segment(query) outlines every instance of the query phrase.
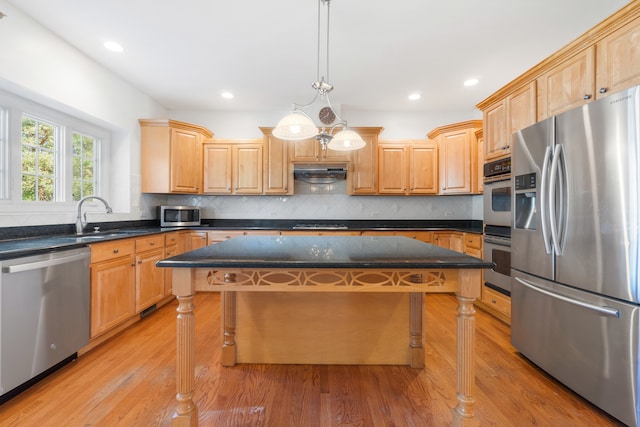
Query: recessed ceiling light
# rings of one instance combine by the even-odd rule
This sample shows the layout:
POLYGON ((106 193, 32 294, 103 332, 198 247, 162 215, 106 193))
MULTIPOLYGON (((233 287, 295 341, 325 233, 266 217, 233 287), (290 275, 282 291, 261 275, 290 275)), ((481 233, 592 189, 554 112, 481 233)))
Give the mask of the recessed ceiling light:
POLYGON ((119 43, 112 41, 107 41, 105 42, 104 43, 104 47, 109 50, 115 52, 123 52, 123 47, 119 43))
POLYGON ((422 98, 420 93, 411 93, 410 95, 409 93, 408 99, 411 101, 416 101, 422 98))
POLYGON ((221 91, 221 93, 220 93, 222 98, 227 99, 229 100, 234 98, 234 94, 228 91, 221 91))
POLYGON ((470 79, 469 79, 464 82, 464 86, 466 86, 468 87, 476 85, 479 81, 477 78, 472 78, 470 79))

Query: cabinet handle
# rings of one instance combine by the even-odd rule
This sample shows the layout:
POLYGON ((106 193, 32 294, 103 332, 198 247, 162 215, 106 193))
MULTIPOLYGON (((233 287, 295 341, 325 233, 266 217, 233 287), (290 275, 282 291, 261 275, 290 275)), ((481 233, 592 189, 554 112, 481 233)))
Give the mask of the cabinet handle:
POLYGON ((136 264, 135 263, 135 262, 130 265, 135 267, 136 264))
POLYGON ((494 304, 495 304, 498 302, 494 299, 493 299, 490 301, 494 304))
POLYGON ((151 246, 154 246, 155 244, 154 240, 153 242, 152 240, 150 243, 151 246))
POLYGON ((584 100, 588 100, 591 99, 592 95, 588 94, 585 94, 583 97, 584 100))
POLYGON ((599 93, 605 93, 607 92, 607 88, 603 87, 599 89, 599 93))
POLYGON ((119 249, 114 249, 113 252, 115 254, 119 253, 119 249))
POLYGON ((142 260, 138 260, 137 262, 138 264, 142 264, 142 260))

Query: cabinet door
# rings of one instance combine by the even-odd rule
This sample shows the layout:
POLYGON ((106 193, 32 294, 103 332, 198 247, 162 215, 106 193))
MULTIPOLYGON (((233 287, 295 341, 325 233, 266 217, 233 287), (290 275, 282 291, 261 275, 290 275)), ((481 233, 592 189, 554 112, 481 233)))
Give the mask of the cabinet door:
POLYGON ((232 145, 211 143, 212 144, 204 144, 204 166, 203 177, 204 185, 203 192, 208 193, 231 194, 232 190, 232 145))
POLYGON ((136 312, 135 301, 136 294, 135 285, 135 261, 132 255, 91 264, 90 268, 91 282, 91 339, 134 316, 136 312))
POLYGON ((541 76, 538 80, 538 105, 540 109, 538 113, 538 121, 587 103, 594 99, 595 85, 595 47, 591 46, 541 76))
POLYGON ((319 149, 320 143, 314 138, 309 138, 304 140, 298 141, 291 141, 292 147, 292 161, 310 161, 314 162, 319 160, 319 149))
POLYGON ((448 231, 446 232, 433 232, 433 243, 438 246, 460 252, 464 252, 464 242, 463 233, 457 232, 448 231))
POLYGON ((438 155, 436 142, 423 145, 409 146, 409 194, 438 194, 438 155))
POLYGON ((597 62, 596 66, 597 80, 597 91, 596 96, 600 97, 640 84, 640 19, 636 19, 602 40, 597 45, 597 62))
POLYGON ((484 120, 485 150, 485 161, 488 161, 509 155, 510 151, 510 144, 507 137, 506 112, 505 102, 502 101, 485 110, 483 116, 484 120))
MULTIPOLYGON (((172 288, 173 268, 163 268, 164 272, 164 296, 169 296, 172 292, 172 288)), ((166 246, 164 252, 164 257, 167 258, 172 257, 178 255, 177 245, 172 245, 170 246, 166 246)))
POLYGON ((292 178, 289 165, 289 142, 276 138, 269 133, 265 133, 264 140, 264 194, 290 194, 290 181, 292 178))
POLYGON ((233 187, 234 194, 262 194, 263 164, 263 149, 262 144, 238 144, 233 147, 233 187))
POLYGON ((144 252, 136 255, 136 312, 140 312, 149 307, 163 298, 165 294, 165 286, 164 279, 165 272, 163 268, 156 267, 156 263, 165 257, 164 247, 159 248, 144 252))
POLYGON ((352 151, 352 162, 353 166, 351 172, 352 194, 375 194, 377 191, 377 146, 377 136, 360 134, 366 143, 366 146, 358 150, 352 151))
POLYGON ((506 101, 507 115, 507 142, 510 147, 512 134, 517 131, 535 123, 537 116, 537 103, 536 82, 532 81, 507 97, 506 101))
POLYGON ((407 182, 408 176, 406 156, 406 147, 400 144, 394 145, 380 144, 378 151, 378 194, 406 194, 407 190, 407 182))
POLYGON ((192 231, 186 236, 187 242, 187 251, 191 251, 199 248, 207 246, 207 231, 192 231))
MULTIPOLYGON (((469 130, 462 130, 446 133, 439 137, 440 147, 440 194, 472 193, 472 187, 471 170, 472 172, 471 157, 472 150, 471 143, 471 136, 469 130)), ((475 140, 475 133, 473 137, 475 140)))
POLYGON ((170 148, 170 155, 171 171, 170 182, 172 192, 189 193, 198 193, 200 189, 201 169, 202 160, 200 156, 201 148, 201 136, 196 132, 179 129, 171 129, 170 148))

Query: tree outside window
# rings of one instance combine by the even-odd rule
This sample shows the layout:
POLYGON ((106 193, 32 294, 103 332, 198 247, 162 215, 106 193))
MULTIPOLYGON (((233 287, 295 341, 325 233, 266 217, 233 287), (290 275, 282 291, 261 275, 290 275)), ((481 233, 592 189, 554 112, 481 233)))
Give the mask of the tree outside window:
POLYGON ((56 201, 55 183, 56 171, 56 157, 60 137, 59 126, 27 116, 22 116, 22 134, 21 138, 22 144, 22 201, 56 201))
POLYGON ((75 132, 72 135, 72 197, 75 202, 86 196, 96 194, 97 170, 97 147, 98 141, 93 137, 75 132))

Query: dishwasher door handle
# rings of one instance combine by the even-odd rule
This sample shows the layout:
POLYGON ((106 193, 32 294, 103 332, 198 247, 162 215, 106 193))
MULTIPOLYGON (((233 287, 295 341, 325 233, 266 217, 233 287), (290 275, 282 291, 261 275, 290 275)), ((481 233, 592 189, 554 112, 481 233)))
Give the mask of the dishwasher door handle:
POLYGON ((5 273, 15 273, 29 271, 39 269, 71 262, 81 260, 89 257, 91 255, 88 253, 82 253, 69 256, 65 256, 57 257, 45 260, 32 262, 29 263, 19 264, 3 267, 2 272, 5 273))

